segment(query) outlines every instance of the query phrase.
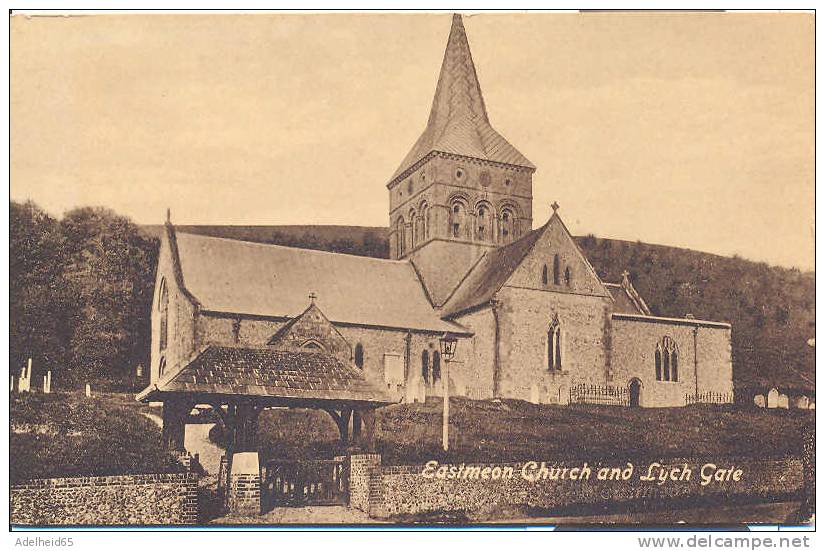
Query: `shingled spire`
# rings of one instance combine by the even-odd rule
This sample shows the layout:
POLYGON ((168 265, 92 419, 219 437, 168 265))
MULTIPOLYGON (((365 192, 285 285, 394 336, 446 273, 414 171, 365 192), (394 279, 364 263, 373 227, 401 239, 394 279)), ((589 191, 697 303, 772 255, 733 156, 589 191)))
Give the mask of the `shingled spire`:
POLYGON ((427 155, 435 151, 535 169, 534 165, 494 130, 490 124, 461 16, 455 13, 427 126, 423 133, 389 181, 392 183, 427 155))

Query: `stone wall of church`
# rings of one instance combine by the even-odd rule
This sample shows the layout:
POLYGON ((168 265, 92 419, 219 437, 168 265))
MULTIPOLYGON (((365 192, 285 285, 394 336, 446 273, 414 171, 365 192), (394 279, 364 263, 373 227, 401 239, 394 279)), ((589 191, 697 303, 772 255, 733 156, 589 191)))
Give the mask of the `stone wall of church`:
POLYGON ((161 360, 165 362, 164 375, 182 367, 195 352, 194 330, 195 306, 183 293, 177 284, 168 240, 164 234, 161 244, 151 312, 151 341, 150 380, 153 382, 158 380, 161 360), (166 285, 168 296, 167 333, 167 345, 165 350, 160 350, 161 309, 159 304, 161 281, 166 285))
POLYGON ((469 339, 463 339, 458 342, 456 352, 456 360, 451 365, 451 379, 457 382, 457 394, 476 399, 489 399, 494 397, 493 390, 495 355, 495 338, 496 328, 495 317, 491 308, 487 307, 481 310, 459 317, 455 321, 473 332, 474 336, 469 339))
POLYGON ((676 323, 661 321, 644 321, 614 318, 613 322, 611 362, 614 374, 614 385, 627 387, 632 379, 636 378, 641 382, 640 405, 644 407, 677 407, 685 405, 687 395, 705 392, 732 393, 732 371, 729 327, 721 326, 710 327, 687 323, 676 323), (667 336, 675 341, 678 352, 678 381, 657 380, 655 362, 656 347, 667 336))
POLYGON ((502 397, 509 397, 544 403, 568 403, 570 385, 580 383, 605 384, 608 356, 607 350, 609 329, 607 325, 609 302, 604 297, 504 286, 498 295, 501 345, 500 360, 501 364, 500 393, 502 397), (561 332, 562 372, 548 369, 548 329, 557 315, 561 332))

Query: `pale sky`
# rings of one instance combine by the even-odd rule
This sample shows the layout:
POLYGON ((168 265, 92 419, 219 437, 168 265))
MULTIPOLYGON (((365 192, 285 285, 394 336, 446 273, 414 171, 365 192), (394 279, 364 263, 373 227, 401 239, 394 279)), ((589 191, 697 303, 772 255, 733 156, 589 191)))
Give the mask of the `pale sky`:
MULTIPOLYGON (((425 127, 450 26, 450 14, 370 14, 336 15, 121 14, 66 17, 13 17, 11 29, 12 199, 32 199, 56 216, 75 206, 105 205, 141 223, 161 223, 169 206, 174 222, 182 224, 335 224, 387 226, 387 181, 425 127)), ((554 199, 561 204, 560 213, 573 234, 643 241, 814 269, 814 15, 805 14, 656 14, 480 14, 464 20, 491 124, 539 168, 534 176, 534 224, 544 223, 554 199)))

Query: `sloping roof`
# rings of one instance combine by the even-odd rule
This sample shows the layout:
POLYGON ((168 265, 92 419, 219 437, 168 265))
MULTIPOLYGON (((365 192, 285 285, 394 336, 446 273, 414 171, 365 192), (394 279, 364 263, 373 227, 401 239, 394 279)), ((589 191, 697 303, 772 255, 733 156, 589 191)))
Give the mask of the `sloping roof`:
POLYGON ((268 397, 287 400, 348 401, 391 403, 395 402, 386 391, 366 379, 361 371, 340 361, 328 353, 291 351, 258 348, 242 348, 219 346, 208 346, 190 363, 167 381, 159 383, 157 387, 140 398, 151 399, 155 393, 177 392, 268 397))
POLYGON ((461 16, 457 14, 453 16, 452 25, 427 126, 411 150, 391 178, 390 183, 431 152, 437 151, 534 169, 534 165, 493 128, 490 124, 461 16))
POLYGON ((498 290, 502 287, 535 244, 544 227, 531 231, 512 243, 486 252, 476 265, 467 275, 444 305, 443 312, 446 316, 458 313, 490 301, 498 290))
POLYGON ((640 309, 626 290, 621 284, 605 283, 605 285, 614 301, 613 312, 624 314, 632 314, 643 315, 646 313, 640 309))
POLYGON ((409 262, 377 259, 343 254, 171 232, 171 237, 177 245, 177 254, 184 287, 204 310, 225 313, 294 318, 305 310, 309 294, 313 292, 326 315, 332 322, 440 332, 449 331, 466 334, 466 330, 455 324, 440 319, 427 299, 422 286, 409 262))

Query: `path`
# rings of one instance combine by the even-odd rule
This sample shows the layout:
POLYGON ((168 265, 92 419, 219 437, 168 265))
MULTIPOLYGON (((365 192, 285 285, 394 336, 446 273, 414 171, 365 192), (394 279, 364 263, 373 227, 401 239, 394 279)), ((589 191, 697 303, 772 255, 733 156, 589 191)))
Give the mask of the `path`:
MULTIPOLYGON (((209 474, 213 476, 217 476, 221 458, 224 454, 224 450, 209 440, 209 431, 215 424, 187 424, 185 429, 184 446, 187 451, 192 454, 198 454, 200 463, 209 474)), ((157 415, 150 413, 143 413, 143 415, 162 427, 162 418, 157 415)))
POLYGON ((235 524, 268 525, 317 524, 333 525, 338 524, 374 524, 387 522, 370 518, 367 514, 356 509, 344 506, 309 506, 305 507, 278 507, 263 515, 257 516, 225 516, 212 520, 211 524, 235 524))

